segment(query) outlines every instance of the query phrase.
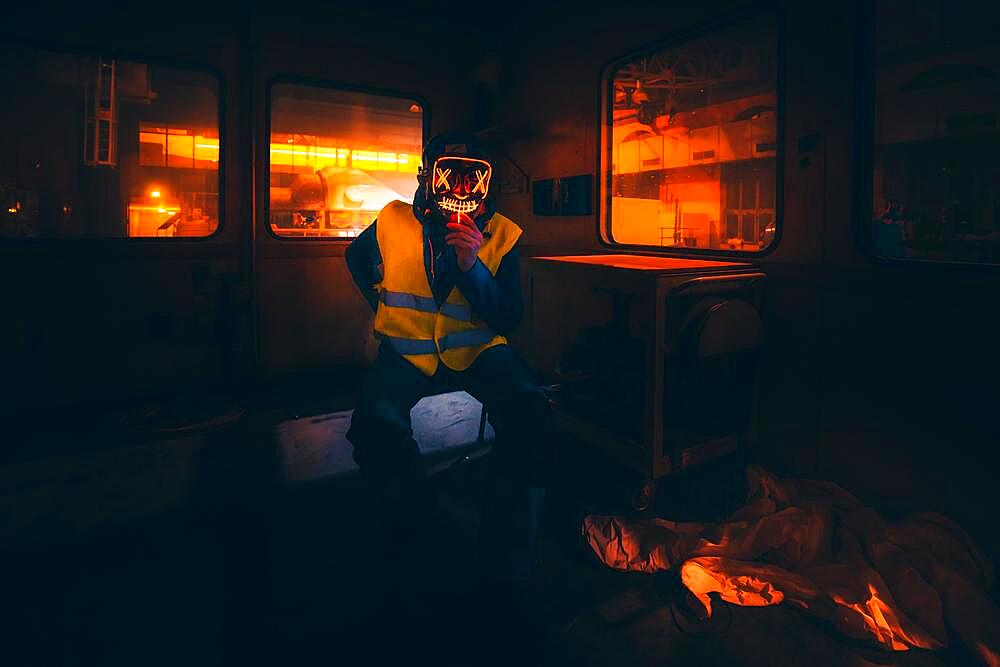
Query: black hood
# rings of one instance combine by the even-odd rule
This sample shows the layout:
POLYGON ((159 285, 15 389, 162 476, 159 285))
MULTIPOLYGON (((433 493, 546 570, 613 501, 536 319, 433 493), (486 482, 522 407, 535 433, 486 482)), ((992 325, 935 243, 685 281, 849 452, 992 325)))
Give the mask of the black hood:
POLYGON ((440 133, 429 140, 425 146, 422 155, 422 166, 425 170, 430 168, 437 159, 443 156, 450 156, 465 157, 490 161, 483 145, 473 133, 461 130, 452 130, 440 133))

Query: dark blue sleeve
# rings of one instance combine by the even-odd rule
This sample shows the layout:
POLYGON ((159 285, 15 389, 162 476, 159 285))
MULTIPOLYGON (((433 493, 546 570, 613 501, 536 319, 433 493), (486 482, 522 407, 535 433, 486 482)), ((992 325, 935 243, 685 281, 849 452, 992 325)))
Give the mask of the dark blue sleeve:
POLYGON ((377 221, 373 221, 364 231, 355 238, 345 251, 345 259, 349 270, 355 283, 374 311, 378 305, 378 294, 373 286, 382 280, 382 259, 376 236, 376 225, 377 221))
POLYGON ((504 334, 512 332, 520 322, 523 310, 523 299, 521 291, 518 250, 516 245, 503 257, 495 275, 491 275, 487 267, 478 259, 468 272, 459 274, 458 287, 470 304, 476 316, 483 320, 495 333, 504 334))

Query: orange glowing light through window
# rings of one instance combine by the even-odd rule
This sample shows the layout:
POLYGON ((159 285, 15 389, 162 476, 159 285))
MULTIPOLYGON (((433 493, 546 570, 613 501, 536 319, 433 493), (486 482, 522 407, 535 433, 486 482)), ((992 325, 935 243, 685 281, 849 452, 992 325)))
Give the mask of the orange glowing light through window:
POLYGON ((160 198, 161 194, 162 193, 158 190, 152 190, 149 195, 153 198, 160 198))
MULTIPOLYGON (((320 145, 291 145, 279 142, 270 144, 271 165, 273 170, 282 171, 281 167, 304 168, 308 167, 316 171, 328 166, 345 167, 353 167, 369 171, 384 171, 410 173, 417 173, 417 160, 409 153, 399 153, 383 151, 362 150, 320 145)), ((309 141, 322 141, 322 138, 308 137, 309 141)))
MULTIPOLYGON (((417 161, 412 154, 369 150, 361 150, 321 145, 325 140, 321 137, 304 137, 310 144, 295 144, 292 138, 285 139, 283 143, 270 143, 271 164, 276 166, 311 167, 316 170, 329 166, 347 167, 352 166, 367 170, 417 173, 417 161)), ((190 159, 198 166, 204 163, 217 163, 219 158, 219 140, 199 135, 190 136, 190 130, 171 128, 170 134, 150 131, 140 132, 140 143, 160 146, 160 158, 154 162, 143 160, 144 164, 179 167, 192 166, 186 160, 190 159), (163 165, 164 157, 169 162, 163 165)))
POLYGON ((277 235, 292 237, 354 237, 368 226, 381 208, 393 200, 412 201, 423 143, 422 107, 411 100, 297 84, 277 84, 271 91, 271 129, 268 148, 269 188, 268 211, 271 228, 277 235))
POLYGON ((162 167, 216 169, 219 161, 219 139, 204 135, 206 131, 186 128, 155 126, 144 123, 139 128, 140 166, 158 166, 162 167))
POLYGON ((132 211, 155 212, 162 213, 176 213, 180 212, 180 208, 176 206, 163 206, 151 205, 129 204, 129 210, 132 211))

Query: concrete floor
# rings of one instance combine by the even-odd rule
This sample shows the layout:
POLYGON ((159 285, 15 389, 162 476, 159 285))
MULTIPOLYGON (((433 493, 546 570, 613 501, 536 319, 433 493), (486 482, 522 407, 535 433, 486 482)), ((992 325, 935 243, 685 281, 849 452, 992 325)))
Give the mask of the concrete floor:
MULTIPOLYGON (((592 665, 939 665, 964 663, 961 650, 886 655, 850 644, 810 617, 785 607, 755 609, 727 607, 704 625, 686 620, 669 574, 655 577, 612 572, 592 560, 576 539, 583 513, 625 511, 622 481, 604 459, 572 442, 562 443, 561 472, 547 500, 543 554, 548 596, 530 604, 506 590, 480 589, 472 553, 478 522, 478 500, 488 464, 487 450, 474 444, 479 412, 454 397, 427 411, 428 419, 458 429, 454 438, 427 448, 428 462, 444 508, 443 525, 422 560, 380 532, 372 503, 352 466, 338 414, 252 423, 233 440, 211 446, 203 438, 162 450, 121 450, 119 465, 99 453, 90 468, 62 460, 0 470, 5 511, 0 638, 5 665, 361 665, 386 663, 592 665), (228 478, 236 465, 239 481, 219 486, 208 473, 184 474, 185 460, 211 461, 212 474, 228 478), (257 450, 258 469, 247 471, 244 452, 257 450), (170 502, 192 488, 187 479, 197 479, 199 491, 182 502, 170 502), (185 446, 200 455, 181 456, 185 446), (49 493, 40 480, 54 480, 49 493)), ((674 519, 720 518, 741 501, 740 466, 722 466, 662 486, 655 511, 674 519)))

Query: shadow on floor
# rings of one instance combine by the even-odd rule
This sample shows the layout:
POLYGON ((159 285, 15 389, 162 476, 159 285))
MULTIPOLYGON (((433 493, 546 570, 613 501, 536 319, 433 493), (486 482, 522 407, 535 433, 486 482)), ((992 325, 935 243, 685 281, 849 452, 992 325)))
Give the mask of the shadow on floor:
MULTIPOLYGON (((218 491, 149 520, 14 554, 4 566, 3 647, 11 665, 309 665, 316 664, 607 665, 928 665, 961 664, 965 657, 955 652, 884 654, 845 641, 815 621, 786 607, 752 609, 729 607, 707 626, 679 621, 669 574, 656 577, 612 572, 594 561, 579 541, 580 520, 585 513, 627 513, 626 479, 598 455, 565 442, 561 467, 547 500, 543 554, 548 595, 528 600, 510 591, 481 588, 472 554, 478 527, 478 507, 489 458, 485 449, 467 450, 436 460, 432 477, 442 499, 444 528, 423 560, 382 534, 370 500, 357 475, 339 475, 298 483, 259 485, 259 491, 234 498, 218 491)), ((662 484, 652 512, 675 519, 718 519, 742 501, 742 464, 733 460, 662 484)))

